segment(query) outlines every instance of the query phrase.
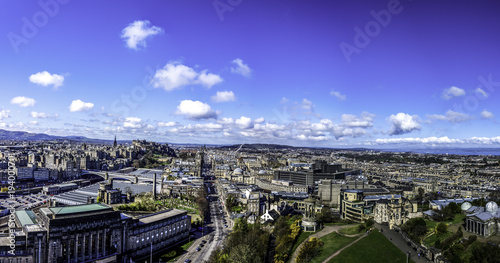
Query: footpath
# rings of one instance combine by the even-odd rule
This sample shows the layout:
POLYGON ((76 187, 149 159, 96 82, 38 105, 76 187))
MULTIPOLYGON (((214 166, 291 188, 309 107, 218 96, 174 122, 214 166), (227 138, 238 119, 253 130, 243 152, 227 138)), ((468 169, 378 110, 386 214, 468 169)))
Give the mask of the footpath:
POLYGON ((290 260, 291 263, 295 263, 300 250, 306 241, 310 239, 312 237, 320 238, 333 232, 337 232, 342 229, 345 228, 350 227, 355 225, 353 224, 349 225, 340 225, 326 226, 321 230, 320 231, 309 236, 309 238, 303 241, 297 248, 293 254, 290 260))

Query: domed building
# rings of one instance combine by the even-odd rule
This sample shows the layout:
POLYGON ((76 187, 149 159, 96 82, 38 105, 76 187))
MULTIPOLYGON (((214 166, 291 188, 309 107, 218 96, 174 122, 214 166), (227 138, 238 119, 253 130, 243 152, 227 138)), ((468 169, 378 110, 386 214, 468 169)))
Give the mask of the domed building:
POLYGON ((486 207, 479 207, 473 206, 469 207, 466 211, 467 214, 465 222, 465 230, 471 233, 486 237, 494 235, 500 235, 500 212, 498 206, 496 202, 491 201, 486 204, 486 207))
POLYGON ((230 175, 228 179, 233 182, 240 183, 249 184, 247 185, 254 184, 255 184, 255 178, 256 177, 252 176, 241 168, 237 167, 239 168, 234 169, 230 175))

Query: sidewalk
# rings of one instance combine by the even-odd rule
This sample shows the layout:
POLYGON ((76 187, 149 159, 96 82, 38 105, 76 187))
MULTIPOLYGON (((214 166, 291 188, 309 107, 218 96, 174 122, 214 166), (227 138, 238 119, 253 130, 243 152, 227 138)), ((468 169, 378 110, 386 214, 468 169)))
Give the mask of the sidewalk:
POLYGON ((386 226, 375 223, 374 227, 380 230, 381 230, 382 228, 383 232, 381 232, 386 238, 390 240, 392 239, 392 243, 396 245, 402 252, 406 254, 409 250, 411 254, 410 258, 415 262, 418 263, 424 263, 431 262, 424 257, 422 256, 419 258, 416 251, 410 246, 407 245, 407 243, 399 233, 394 230, 390 230, 388 226, 386 226))

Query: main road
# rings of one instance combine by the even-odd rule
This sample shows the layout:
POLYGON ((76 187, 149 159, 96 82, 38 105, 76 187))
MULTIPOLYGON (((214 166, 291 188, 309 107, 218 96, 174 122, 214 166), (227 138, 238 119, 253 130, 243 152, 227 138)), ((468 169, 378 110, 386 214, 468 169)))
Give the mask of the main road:
POLYGON ((223 222, 224 218, 224 215, 220 208, 220 204, 218 198, 218 196, 215 192, 211 184, 207 185, 210 189, 208 197, 210 210, 210 215, 204 226, 203 235, 201 238, 197 239, 183 255, 177 259, 177 262, 183 262, 188 259, 194 262, 204 262, 209 260, 210 256, 215 249, 222 246, 224 239, 228 234, 229 230, 225 226, 223 222))

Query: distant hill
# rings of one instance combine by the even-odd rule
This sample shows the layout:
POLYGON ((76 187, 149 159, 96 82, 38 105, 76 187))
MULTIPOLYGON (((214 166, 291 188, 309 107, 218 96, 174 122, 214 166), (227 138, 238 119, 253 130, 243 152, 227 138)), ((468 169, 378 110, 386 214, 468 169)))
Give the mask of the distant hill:
POLYGON ((276 149, 295 148, 303 148, 301 147, 297 147, 285 145, 269 144, 234 144, 236 145, 231 145, 221 146, 217 148, 224 149, 233 149, 235 150, 240 148, 241 146, 241 149, 260 149, 265 148, 276 149))
POLYGON ((0 129, 0 140, 6 140, 29 141, 39 141, 62 140, 69 140, 82 142, 93 143, 112 143, 114 140, 109 140, 93 139, 81 136, 59 136, 49 135, 42 133, 32 133, 21 131, 9 131, 0 129))

